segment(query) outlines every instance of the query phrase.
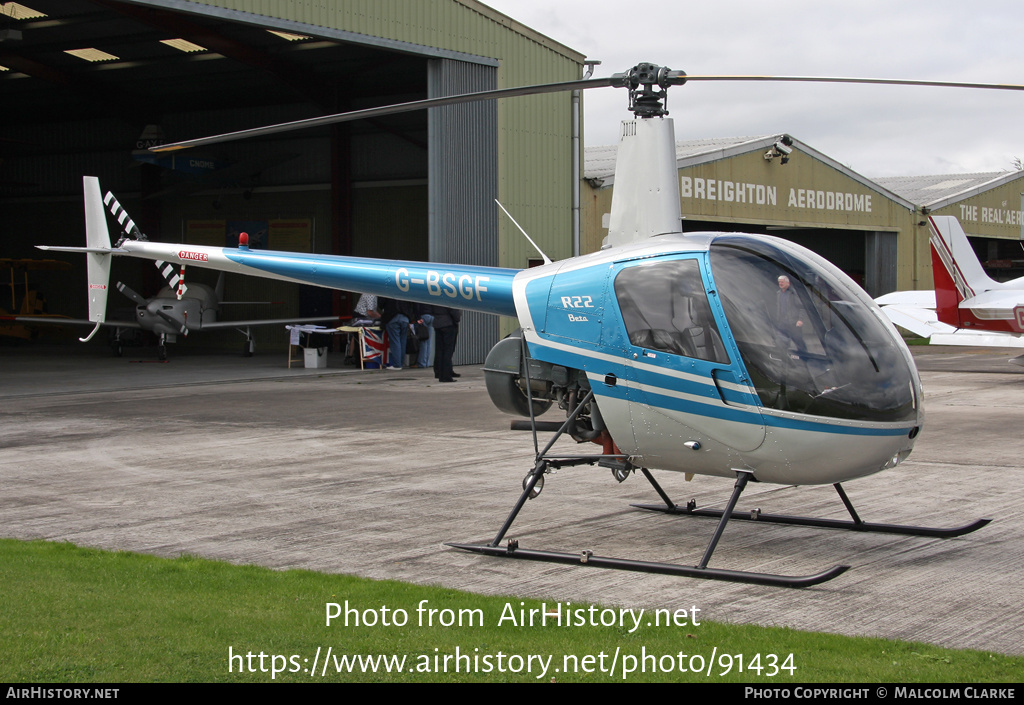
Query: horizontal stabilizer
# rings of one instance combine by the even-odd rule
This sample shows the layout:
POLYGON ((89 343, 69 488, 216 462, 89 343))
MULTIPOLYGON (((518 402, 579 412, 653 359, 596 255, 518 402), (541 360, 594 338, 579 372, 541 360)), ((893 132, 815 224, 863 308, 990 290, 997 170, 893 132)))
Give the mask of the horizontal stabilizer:
POLYGON ((83 247, 61 246, 57 246, 37 245, 36 248, 41 250, 69 252, 88 253, 104 254, 108 255, 113 254, 124 254, 123 250, 109 247, 103 248, 83 247))
POLYGON ((934 310, 893 305, 882 307, 883 313, 896 325, 924 338, 929 338, 936 334, 951 333, 956 330, 953 326, 938 321, 937 315, 934 310))

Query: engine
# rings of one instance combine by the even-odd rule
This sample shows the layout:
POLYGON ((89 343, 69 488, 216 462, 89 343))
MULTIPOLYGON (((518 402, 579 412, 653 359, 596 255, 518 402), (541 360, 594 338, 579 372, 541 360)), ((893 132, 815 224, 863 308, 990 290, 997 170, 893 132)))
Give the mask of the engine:
MULTIPOLYGON (((522 417, 540 416, 554 404, 570 416, 590 390, 589 380, 582 371, 530 358, 520 330, 517 330, 496 344, 489 353, 484 364, 485 381, 492 403, 505 413, 522 417)), ((597 406, 596 399, 592 398, 571 421, 565 432, 578 442, 594 441, 599 442, 606 429, 597 406)), ((557 430, 561 422, 544 423, 544 430, 557 430)))

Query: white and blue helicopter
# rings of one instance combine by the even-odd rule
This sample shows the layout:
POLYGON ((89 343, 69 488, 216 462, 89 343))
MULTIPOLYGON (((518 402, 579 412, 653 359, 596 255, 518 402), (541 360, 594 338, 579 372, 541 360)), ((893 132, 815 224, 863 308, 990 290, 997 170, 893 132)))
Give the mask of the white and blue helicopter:
POLYGON ((673 126, 664 105, 669 86, 692 80, 778 80, 892 83, 1022 89, 1018 86, 800 77, 694 77, 649 63, 612 77, 464 95, 372 109, 168 145, 163 150, 474 100, 603 86, 627 87, 635 119, 622 123, 608 240, 602 251, 525 270, 254 250, 241 241, 238 248, 203 247, 125 239, 112 248, 97 179, 85 177, 88 248, 54 248, 87 252, 92 320, 104 309, 111 256, 129 256, 516 317, 521 329, 493 347, 484 366, 489 395, 499 410, 529 418, 537 455, 515 507, 490 543, 448 545, 490 555, 800 588, 831 580, 849 568, 841 564, 815 575, 791 576, 716 569, 707 565, 730 518, 945 538, 966 534, 988 524, 987 519, 948 529, 864 522, 839 483, 898 466, 910 453, 923 425, 922 387, 912 357, 893 326, 864 291, 836 267, 807 249, 774 237, 727 232, 682 233, 673 126), (637 469, 648 479, 664 504, 642 507, 672 514, 718 517, 718 526, 698 564, 687 566, 527 549, 504 537, 527 501, 540 493, 549 470, 576 465, 603 465, 621 482, 637 469), (841 521, 733 510, 749 481, 799 485, 833 484, 852 518, 841 521), (706 510, 673 502, 651 474, 652 469, 730 478, 736 482, 725 510, 706 510), (601 453, 551 454, 555 441, 563 435, 601 445, 601 453), (553 404, 566 412, 565 422, 545 424, 535 419, 553 404), (541 450, 536 433, 553 429, 554 437, 541 450))

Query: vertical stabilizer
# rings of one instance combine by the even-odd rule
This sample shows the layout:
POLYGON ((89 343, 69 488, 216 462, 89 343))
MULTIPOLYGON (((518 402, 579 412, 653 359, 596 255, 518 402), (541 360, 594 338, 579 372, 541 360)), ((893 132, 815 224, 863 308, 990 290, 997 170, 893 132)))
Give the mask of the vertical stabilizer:
POLYGON ((96 323, 95 329, 86 337, 79 339, 85 342, 92 338, 105 320, 111 262, 111 254, 104 252, 91 251, 98 249, 110 250, 111 246, 98 177, 83 177, 87 242, 88 277, 87 292, 89 307, 88 319, 96 323))
POLYGON ((985 273, 959 221, 953 216, 936 216, 929 218, 931 233, 930 239, 932 254, 937 316, 941 322, 960 328, 964 326, 959 305, 964 300, 973 298, 985 291, 998 287, 997 283, 985 273))
POLYGON ((618 149, 608 236, 605 242, 606 246, 613 247, 637 242, 660 234, 680 232, 680 202, 673 121, 669 118, 656 117, 622 122, 620 141, 618 149))

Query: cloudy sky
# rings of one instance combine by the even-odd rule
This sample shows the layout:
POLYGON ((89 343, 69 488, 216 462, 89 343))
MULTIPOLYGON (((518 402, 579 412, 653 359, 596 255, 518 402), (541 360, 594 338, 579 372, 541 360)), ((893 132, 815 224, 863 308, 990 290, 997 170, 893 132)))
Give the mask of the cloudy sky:
MULTIPOLYGON (((612 2, 597 0, 482 0, 494 8, 601 63, 594 75, 608 76, 644 60, 696 74, 818 75, 923 79, 1024 84, 1024 5, 1018 0, 862 0, 842 3, 829 0, 646 0, 642 2, 612 2)), ((879 86, 825 86, 817 84, 695 83, 670 91, 669 104, 678 139, 758 135, 786 132, 866 176, 918 175, 1012 170, 1014 158, 1024 158, 1024 92, 879 86)), ((629 117, 623 92, 605 88, 586 93, 585 139, 588 145, 615 143, 618 121, 629 117)))

